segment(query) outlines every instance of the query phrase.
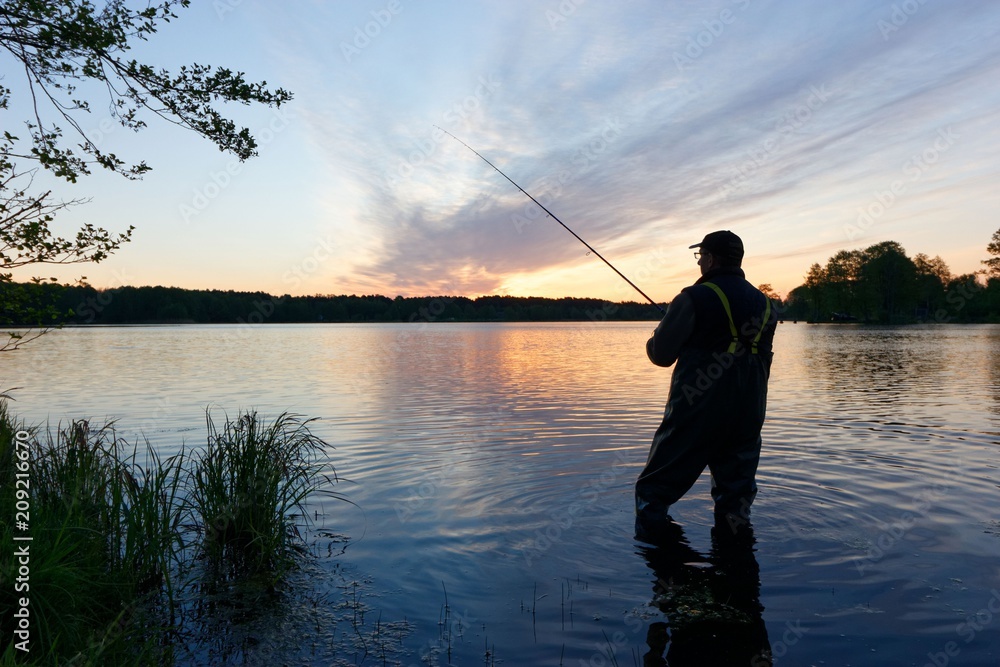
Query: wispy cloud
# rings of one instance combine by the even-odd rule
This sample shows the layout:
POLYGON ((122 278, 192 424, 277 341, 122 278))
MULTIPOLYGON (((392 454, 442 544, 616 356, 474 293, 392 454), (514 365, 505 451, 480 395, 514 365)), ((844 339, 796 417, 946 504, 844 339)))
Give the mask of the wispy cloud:
MULTIPOLYGON (((470 3, 411 2, 385 3, 300 2, 282 4, 233 2, 223 18, 207 3, 189 9, 196 43, 249 72, 294 91, 290 122, 274 145, 248 168, 240 183, 273 184, 273 192, 245 187, 239 198, 219 199, 199 219, 197 240, 161 234, 170 249, 130 244, 127 271, 141 281, 170 275, 163 253, 211 258, 200 274, 204 286, 235 286, 233 276, 258 276, 251 288, 281 291, 292 287, 270 282, 311 255, 310 243, 323 242, 323 261, 295 287, 299 292, 476 293, 510 291, 620 297, 621 282, 565 231, 477 157, 433 127, 442 126, 481 152, 619 267, 646 273, 659 294, 677 289, 694 276, 688 245, 713 228, 732 228, 744 237, 754 272, 783 291, 797 285, 809 265, 838 249, 895 239, 913 252, 954 254, 978 269, 975 254, 994 232, 1000 162, 1000 4, 984 0, 960 2, 743 0, 571 3, 498 0, 470 3), (844 231, 896 180, 905 184, 895 202, 853 238, 844 231), (210 248, 231 246, 235 228, 242 248, 261 249, 250 266, 245 253, 222 259, 210 248), (956 137, 946 152, 934 151, 940 130, 956 137)), ((176 210, 178 193, 192 191, 181 173, 157 199, 150 180, 150 208, 176 210)), ((88 212, 118 216, 111 194, 88 212)), ((172 282, 191 285, 193 265, 172 282)), ((103 264, 90 275, 99 282, 103 264)))
MULTIPOLYGON (((434 137, 432 123, 454 131, 542 201, 595 247, 633 254, 674 233, 682 246, 708 228, 723 226, 766 237, 791 232, 781 221, 783 200, 822 199, 816 188, 863 191, 940 126, 960 124, 992 101, 982 85, 998 69, 997 11, 983 2, 973 10, 923 6, 885 40, 877 22, 892 19, 892 6, 875 8, 869 3, 826 4, 818 16, 814 5, 773 2, 704 5, 630 5, 628 12, 600 5, 579 11, 553 30, 544 22, 510 14, 479 49, 465 77, 467 88, 425 92, 442 102, 418 104, 424 115, 406 112, 408 99, 366 99, 344 107, 337 127, 316 132, 340 147, 337 164, 363 184, 369 212, 360 222, 380 238, 379 256, 366 256, 352 270, 392 290, 421 294, 441 284, 477 292, 501 289, 508 274, 523 274, 581 262, 580 245, 491 169, 448 137, 434 137), (978 32, 976 46, 958 45, 969 31, 978 32), (675 53, 687 58, 684 69, 675 65, 675 53), (700 36, 701 51, 684 49, 700 36)), ((810 242, 811 230, 798 228, 795 243, 803 248, 774 255, 792 257, 835 246, 840 239, 810 242)))
MULTIPOLYGON (((643 273, 664 300, 694 275, 688 245, 713 228, 730 228, 743 235, 756 274, 786 291, 797 284, 810 264, 841 248, 895 239, 914 252, 972 254, 994 231, 1000 143, 1000 6, 993 2, 916 2, 736 0, 572 4, 501 0, 471 3, 398 2, 389 16, 386 3, 238 3, 215 28, 240 27, 241 44, 218 44, 246 57, 248 43, 260 45, 257 65, 296 95, 281 147, 301 146, 302 159, 278 161, 266 156, 253 163, 254 178, 275 183, 284 217, 226 221, 225 201, 203 216, 201 244, 227 243, 218 230, 240 227, 246 247, 273 247, 279 263, 301 262, 310 239, 323 239, 325 260, 297 288, 301 292, 468 293, 542 291, 583 296, 621 296, 621 282, 573 238, 475 155, 433 127, 442 126, 482 153, 618 266, 643 273), (896 203, 854 239, 843 231, 880 192, 902 178, 907 187, 896 203), (914 180, 905 173, 907 161, 929 150, 941 129, 960 137, 914 180)), ((286 285, 255 284, 254 289, 284 290, 286 285)), ((234 267, 215 263, 210 270, 227 273, 234 267)))

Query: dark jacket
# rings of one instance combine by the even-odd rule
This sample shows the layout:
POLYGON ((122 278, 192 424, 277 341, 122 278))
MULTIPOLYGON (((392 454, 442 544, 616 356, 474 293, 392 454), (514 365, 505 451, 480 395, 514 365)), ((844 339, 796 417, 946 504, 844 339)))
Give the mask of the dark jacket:
POLYGON ((685 348, 707 352, 726 352, 732 341, 728 317, 719 295, 703 283, 710 282, 716 284, 725 294, 729 303, 740 346, 737 356, 751 351, 753 341, 758 332, 764 326, 757 344, 758 354, 770 364, 776 315, 772 307, 767 323, 763 322, 768 298, 747 281, 742 269, 733 267, 716 269, 701 277, 695 284, 684 289, 670 304, 665 315, 647 343, 647 355, 654 364, 664 367, 672 366, 685 348))

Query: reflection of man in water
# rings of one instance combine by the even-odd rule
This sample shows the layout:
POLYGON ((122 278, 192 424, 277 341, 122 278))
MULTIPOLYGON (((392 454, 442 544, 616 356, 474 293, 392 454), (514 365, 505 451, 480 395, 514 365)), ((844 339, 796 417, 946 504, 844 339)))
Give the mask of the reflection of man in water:
POLYGON ((643 667, 715 667, 768 667, 772 665, 771 649, 759 599, 760 585, 759 567, 754 555, 752 530, 747 523, 735 535, 726 524, 712 530, 712 550, 707 559, 690 547, 679 525, 672 524, 670 540, 665 534, 658 547, 641 547, 640 551, 655 575, 653 604, 663 612, 667 620, 650 624, 647 634, 648 651, 643 660, 643 667))
POLYGON ((654 364, 667 367, 675 363, 664 418, 655 434, 646 465, 635 485, 637 538, 655 543, 657 533, 670 526, 669 508, 687 492, 707 466, 711 473, 716 516, 734 528, 745 522, 757 491, 755 476, 759 459, 776 317, 769 299, 746 280, 741 265, 744 252, 742 240, 729 230, 708 233, 702 242, 694 245, 702 275, 695 284, 684 289, 672 302, 647 344, 647 355, 654 364))

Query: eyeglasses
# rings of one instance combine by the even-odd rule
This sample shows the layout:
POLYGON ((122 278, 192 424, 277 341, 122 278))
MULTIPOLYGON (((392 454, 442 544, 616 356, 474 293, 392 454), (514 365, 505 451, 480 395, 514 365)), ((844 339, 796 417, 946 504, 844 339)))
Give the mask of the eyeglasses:
POLYGON ((695 259, 697 260, 698 258, 699 260, 702 255, 702 252, 700 251, 695 251, 693 254, 695 259))

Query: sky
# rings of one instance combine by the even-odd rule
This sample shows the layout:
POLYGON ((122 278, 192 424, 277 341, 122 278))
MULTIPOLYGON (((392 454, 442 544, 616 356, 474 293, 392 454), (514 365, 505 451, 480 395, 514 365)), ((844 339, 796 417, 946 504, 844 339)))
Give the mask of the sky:
MULTIPOLYGON (((41 275, 103 287, 154 285, 291 294, 478 295, 489 294, 643 300, 638 293, 492 168, 442 129, 479 151, 658 302, 666 302, 700 275, 689 246, 714 229, 731 229, 744 239, 746 277, 783 295, 802 283, 810 266, 840 251, 896 240, 908 253, 942 257, 955 275, 977 271, 1000 221, 1000 3, 987 1, 733 0, 714 2, 558 0, 353 0, 349 2, 234 0, 198 0, 132 54, 153 65, 175 68, 193 62, 229 67, 295 94, 281 109, 233 105, 225 111, 257 136, 260 155, 242 163, 193 133, 155 118, 137 135, 116 125, 96 89, 92 111, 79 122, 97 146, 154 169, 139 182, 99 172, 70 185, 39 176, 61 199, 90 199, 60 215, 53 227, 67 235, 87 221, 116 232, 135 224, 133 240, 101 264, 26 268, 14 277, 41 275)), ((3 129, 24 127, 23 76, 4 53, 0 68, 16 102, 0 116, 3 129)))

